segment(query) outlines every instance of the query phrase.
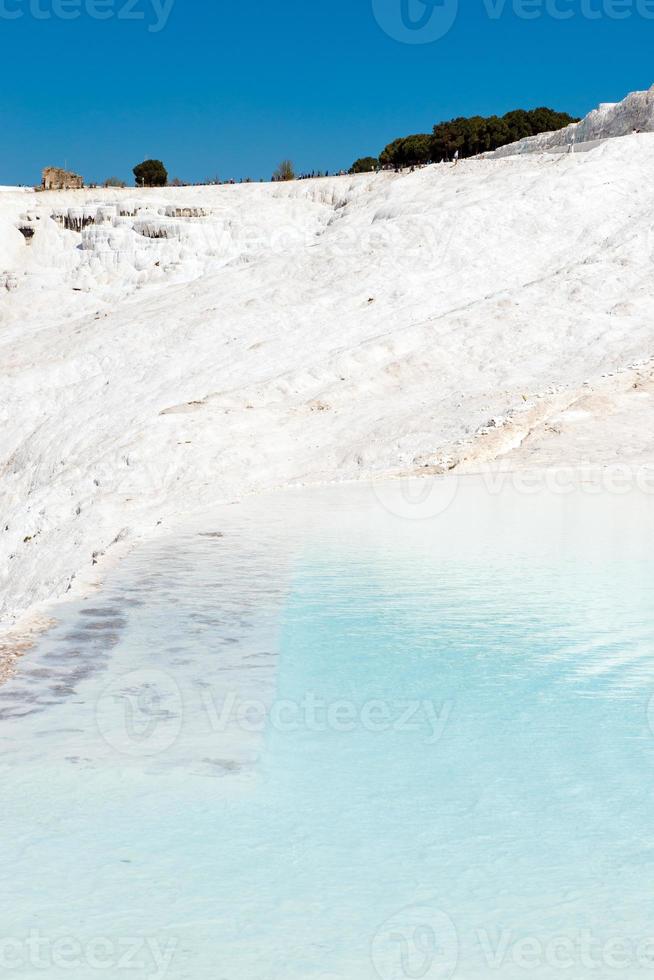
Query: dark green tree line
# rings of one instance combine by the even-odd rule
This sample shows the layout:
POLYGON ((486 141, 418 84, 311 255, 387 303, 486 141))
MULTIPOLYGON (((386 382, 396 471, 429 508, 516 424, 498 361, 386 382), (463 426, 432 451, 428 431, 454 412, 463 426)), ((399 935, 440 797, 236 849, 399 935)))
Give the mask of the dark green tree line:
POLYGON ((500 117, 495 115, 488 117, 460 117, 434 125, 433 134, 418 134, 396 139, 383 150, 379 159, 381 165, 387 167, 405 167, 452 158, 457 151, 462 159, 492 150, 527 137, 563 128, 577 120, 566 113, 558 112, 546 107, 530 110, 513 110, 500 117))

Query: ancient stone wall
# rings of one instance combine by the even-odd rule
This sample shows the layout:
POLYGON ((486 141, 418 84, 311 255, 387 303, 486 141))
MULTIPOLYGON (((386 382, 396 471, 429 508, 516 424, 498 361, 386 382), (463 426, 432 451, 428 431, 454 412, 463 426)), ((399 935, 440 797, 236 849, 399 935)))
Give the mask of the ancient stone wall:
POLYGON ((83 178, 78 175, 59 168, 50 167, 43 170, 42 179, 42 186, 43 190, 62 190, 79 189, 83 188, 84 184, 83 178))

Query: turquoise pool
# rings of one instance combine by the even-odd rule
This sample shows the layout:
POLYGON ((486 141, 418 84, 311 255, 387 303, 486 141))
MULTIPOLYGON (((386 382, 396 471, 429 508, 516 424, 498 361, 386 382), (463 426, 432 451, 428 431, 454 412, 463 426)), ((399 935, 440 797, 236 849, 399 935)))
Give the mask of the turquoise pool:
POLYGON ((99 595, 60 610, 61 621, 22 662, 19 675, 0 692, 3 859, 0 960, 8 977, 165 977, 171 980, 447 980, 654 977, 654 901, 649 877, 654 869, 654 567, 651 554, 654 504, 647 494, 520 492, 470 479, 453 484, 387 485, 287 491, 200 515, 137 550, 110 575, 99 595))

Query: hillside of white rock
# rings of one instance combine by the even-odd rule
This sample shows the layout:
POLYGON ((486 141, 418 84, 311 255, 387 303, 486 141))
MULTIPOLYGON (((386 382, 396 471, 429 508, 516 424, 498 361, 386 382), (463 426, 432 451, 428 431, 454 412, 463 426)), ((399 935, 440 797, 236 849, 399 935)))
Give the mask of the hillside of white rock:
POLYGON ((619 103, 602 103, 581 120, 555 132, 540 134, 497 149, 488 155, 497 158, 525 153, 562 152, 577 149, 591 149, 593 145, 605 140, 637 133, 654 131, 654 85, 648 91, 631 93, 619 103))
POLYGON ((100 574, 107 557, 193 508, 288 484, 474 468, 498 458, 508 467, 621 461, 636 466, 654 462, 652 356, 654 352, 654 133, 613 139, 585 154, 528 154, 429 167, 414 173, 366 175, 288 183, 135 191, 112 190, 41 193, 0 189, 0 611, 4 628, 25 624, 42 602, 81 591, 100 574))

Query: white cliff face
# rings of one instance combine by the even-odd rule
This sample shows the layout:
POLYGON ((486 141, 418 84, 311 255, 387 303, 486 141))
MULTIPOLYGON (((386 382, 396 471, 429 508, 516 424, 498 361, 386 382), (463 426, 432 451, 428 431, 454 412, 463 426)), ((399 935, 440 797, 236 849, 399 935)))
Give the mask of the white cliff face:
POLYGON ((579 122, 554 132, 541 134, 518 141, 485 155, 497 158, 512 156, 526 153, 559 152, 567 150, 571 145, 578 147, 584 144, 628 135, 635 132, 654 132, 654 85, 649 90, 642 92, 634 92, 618 103, 602 103, 579 122))

